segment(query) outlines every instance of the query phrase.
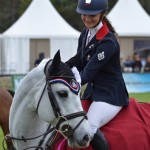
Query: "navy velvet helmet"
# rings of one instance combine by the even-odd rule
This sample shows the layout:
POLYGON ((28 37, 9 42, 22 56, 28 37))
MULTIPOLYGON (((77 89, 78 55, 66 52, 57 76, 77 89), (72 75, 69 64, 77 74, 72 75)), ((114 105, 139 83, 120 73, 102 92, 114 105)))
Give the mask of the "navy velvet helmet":
POLYGON ((106 11, 108 8, 108 0, 79 0, 78 3, 77 10, 76 8, 77 13, 81 14, 90 15, 95 15, 102 12, 102 11, 106 11))

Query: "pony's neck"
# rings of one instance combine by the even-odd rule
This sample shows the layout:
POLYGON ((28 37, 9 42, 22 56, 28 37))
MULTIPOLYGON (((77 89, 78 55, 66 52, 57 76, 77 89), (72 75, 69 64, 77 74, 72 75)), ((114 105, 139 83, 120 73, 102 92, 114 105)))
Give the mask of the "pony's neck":
MULTIPOLYGON (((37 92, 40 96, 40 92, 41 94, 44 87, 43 83, 45 83, 45 80, 42 73, 41 76, 39 71, 39 73, 35 72, 35 77, 33 80, 34 69, 31 74, 31 76, 29 75, 23 79, 22 84, 24 87, 21 86, 20 88, 18 85, 17 92, 18 94, 15 95, 14 98, 11 108, 10 113, 10 131, 11 135, 17 138, 21 138, 22 136, 26 139, 27 138, 35 137, 41 134, 46 131, 49 124, 40 119, 36 110, 37 102, 39 100, 39 96, 37 96, 37 92)), ((16 149, 23 149, 32 146, 37 146, 42 137, 34 140, 31 140, 27 142, 16 140, 14 140, 14 145, 16 149)))
MULTIPOLYGON (((34 100, 30 100, 24 99, 22 103, 20 103, 20 105, 16 110, 16 112, 13 118, 13 119, 17 121, 9 122, 12 123, 11 126, 11 132, 14 137, 21 138, 22 136, 26 139, 27 138, 35 137, 41 134, 46 131, 47 127, 48 127, 48 123, 47 123, 40 119, 36 111, 34 109, 34 112, 32 107, 30 106, 34 105, 30 102, 34 100), (19 121, 19 125, 18 123, 19 121)), ((42 137, 34 140, 31 140, 27 142, 28 144, 26 145, 26 142, 20 141, 15 140, 15 144, 13 145, 18 149, 22 149, 31 146, 37 146, 42 137)))

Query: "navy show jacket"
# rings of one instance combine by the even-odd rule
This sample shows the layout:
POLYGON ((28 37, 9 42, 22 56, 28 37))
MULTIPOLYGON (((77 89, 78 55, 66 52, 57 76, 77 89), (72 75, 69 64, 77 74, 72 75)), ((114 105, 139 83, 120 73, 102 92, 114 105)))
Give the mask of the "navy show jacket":
POLYGON ((78 49, 78 51, 76 55, 70 59, 67 63, 71 65, 72 66, 76 66, 80 73, 81 77, 81 84, 83 85, 87 83, 88 83, 85 91, 83 95, 82 99, 90 99, 94 101, 101 101, 109 103, 115 105, 120 106, 124 106, 128 105, 128 94, 124 81, 122 74, 120 63, 120 47, 116 38, 114 34, 110 31, 109 30, 105 22, 103 22, 103 26, 100 29, 88 44, 86 47, 86 39, 88 31, 86 28, 83 30, 79 38, 78 49))

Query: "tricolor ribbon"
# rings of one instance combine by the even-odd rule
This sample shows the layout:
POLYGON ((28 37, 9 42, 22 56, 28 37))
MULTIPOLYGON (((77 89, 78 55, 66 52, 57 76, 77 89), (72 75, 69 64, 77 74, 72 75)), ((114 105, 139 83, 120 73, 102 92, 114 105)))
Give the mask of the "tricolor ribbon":
POLYGON ((80 85, 79 84, 75 79, 71 79, 65 80, 61 78, 57 78, 49 80, 49 83, 53 84, 54 83, 62 83, 68 87, 69 87, 70 90, 77 95, 78 95, 80 89, 80 85))

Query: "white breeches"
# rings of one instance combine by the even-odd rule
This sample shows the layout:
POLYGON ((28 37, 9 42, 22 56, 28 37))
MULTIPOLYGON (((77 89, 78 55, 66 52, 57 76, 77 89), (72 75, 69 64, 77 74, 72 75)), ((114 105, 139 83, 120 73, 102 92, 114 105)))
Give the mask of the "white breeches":
POLYGON ((108 103, 104 102, 97 102, 93 101, 87 113, 88 120, 90 125, 93 132, 94 133, 96 133, 97 129, 98 129, 106 124, 116 116, 118 112, 122 109, 122 106, 118 106, 112 105, 108 103))

